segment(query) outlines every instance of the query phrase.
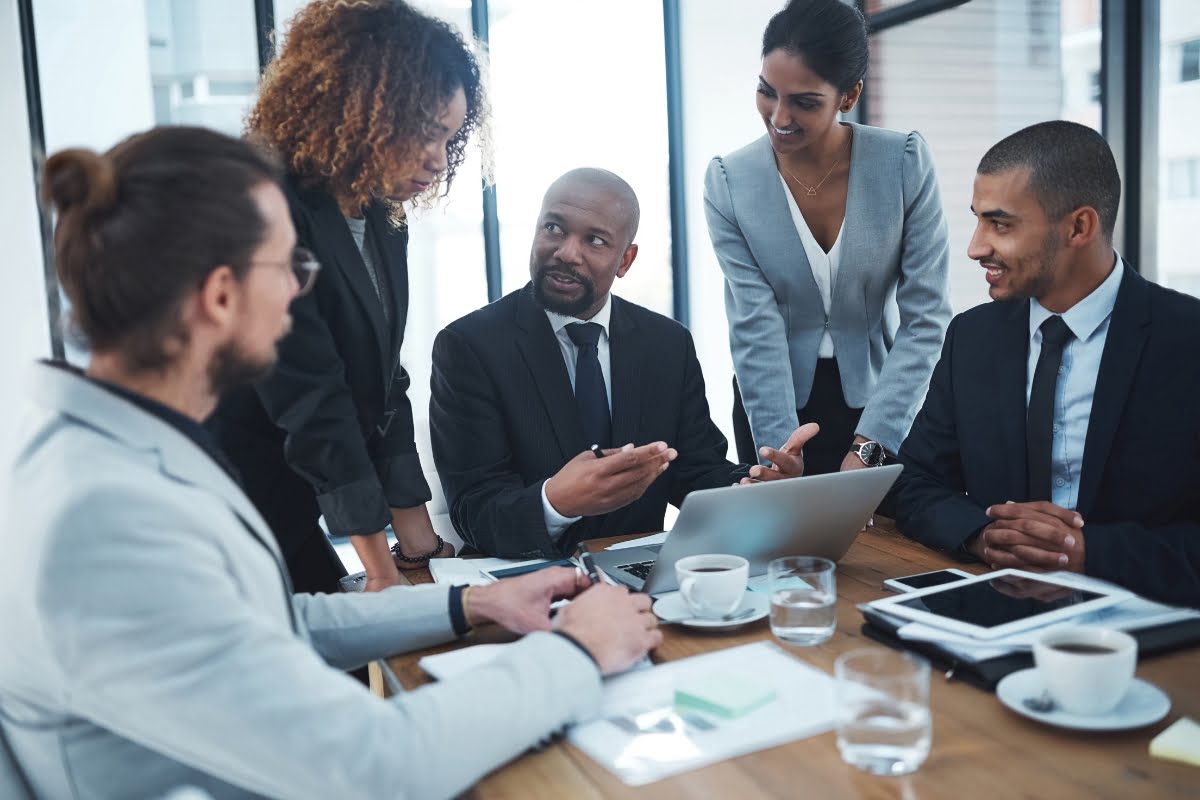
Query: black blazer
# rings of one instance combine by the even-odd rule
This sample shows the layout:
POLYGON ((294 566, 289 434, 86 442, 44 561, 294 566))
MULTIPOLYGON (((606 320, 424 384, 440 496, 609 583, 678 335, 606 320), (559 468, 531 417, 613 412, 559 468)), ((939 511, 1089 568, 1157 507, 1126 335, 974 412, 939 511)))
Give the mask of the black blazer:
MULTIPOLYGON (((1161 601, 1200 606, 1200 413, 1200 301, 1149 283, 1126 264, 1105 344, 1083 454, 1077 510, 1084 519, 1085 573, 1120 584, 1161 601)), ((953 319, 926 400, 898 456, 905 468, 894 489, 899 530, 930 546, 964 555, 963 542, 991 521, 983 512, 988 505, 1026 500, 1025 395, 1029 332, 1029 303, 1024 300, 987 303, 953 319)))
POLYGON ((710 419, 701 370, 690 333, 677 322, 613 296, 610 323, 610 351, 613 443, 642 445, 661 439, 677 449, 680 455, 637 501, 612 513, 575 522, 556 543, 546 532, 541 497, 542 483, 592 443, 585 441, 578 410, 560 347, 551 325, 528 286, 447 326, 434 343, 430 419, 434 456, 455 527, 465 541, 487 554, 505 557, 539 557, 568 553, 582 539, 661 530, 667 502, 678 506, 689 491, 732 484, 737 467, 724 459, 728 443, 710 419))
POLYGON ((390 523, 390 507, 414 507, 431 497, 414 445, 412 411, 406 392, 411 379, 398 363, 408 305, 407 232, 390 227, 385 209, 377 205, 367 208, 368 229, 387 270, 392 312, 389 323, 346 222, 333 198, 322 191, 303 188, 293 178, 285 188, 300 245, 313 251, 323 267, 311 292, 292 303, 293 329, 279 346, 279 362, 271 374, 257 384, 228 392, 208 424, 241 473, 249 495, 272 526, 286 555, 294 552, 300 540, 314 531, 318 515, 323 513, 332 534, 372 534, 390 523))

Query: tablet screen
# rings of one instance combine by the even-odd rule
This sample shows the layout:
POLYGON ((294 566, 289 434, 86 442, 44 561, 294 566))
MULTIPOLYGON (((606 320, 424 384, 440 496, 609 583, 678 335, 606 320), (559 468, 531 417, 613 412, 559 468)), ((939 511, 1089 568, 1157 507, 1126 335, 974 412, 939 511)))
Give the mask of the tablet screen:
POLYGON ((894 604, 918 611, 922 611, 983 628, 991 628, 1016 622, 1038 615, 1088 602, 1107 596, 1100 593, 1071 587, 1030 577, 1002 576, 990 580, 968 583, 921 596, 895 600, 894 604))

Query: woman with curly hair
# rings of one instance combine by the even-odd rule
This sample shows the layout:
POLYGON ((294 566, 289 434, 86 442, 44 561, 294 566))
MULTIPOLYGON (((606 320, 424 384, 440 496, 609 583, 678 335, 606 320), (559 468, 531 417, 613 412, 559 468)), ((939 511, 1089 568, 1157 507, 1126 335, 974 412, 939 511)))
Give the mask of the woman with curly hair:
POLYGON ((412 410, 406 391, 411 380, 399 361, 408 304, 406 202, 431 202, 445 193, 463 162, 468 138, 483 127, 487 110, 479 65, 465 41, 452 27, 397 0, 318 0, 296 14, 277 60, 268 67, 248 123, 248 137, 279 152, 288 171, 286 191, 299 242, 324 267, 313 291, 292 304, 293 330, 280 345, 277 369, 254 387, 228 394, 208 424, 242 475, 245 490, 274 529, 297 591, 334 592, 346 572, 318 524, 322 514, 332 535, 349 535, 367 571, 367 591, 399 583, 398 566, 410 569, 455 552, 434 531, 424 504, 431 496, 415 449, 412 410), (389 553, 384 528, 391 523, 398 543, 389 553))

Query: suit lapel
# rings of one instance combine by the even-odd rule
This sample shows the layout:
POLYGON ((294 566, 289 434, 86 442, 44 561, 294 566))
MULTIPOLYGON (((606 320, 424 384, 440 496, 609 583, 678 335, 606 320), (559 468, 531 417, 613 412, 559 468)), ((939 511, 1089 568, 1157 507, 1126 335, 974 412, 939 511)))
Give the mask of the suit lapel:
POLYGON ((846 203, 842 226, 839 232, 841 251, 837 273, 833 278, 831 289, 832 304, 837 304, 841 296, 838 291, 838 286, 843 280, 849 281, 846 285, 853 286, 855 282, 846 276, 876 262, 868 248, 869 242, 857 234, 871 231, 873 227, 869 220, 859 220, 860 197, 868 196, 871 190, 866 171, 862 168, 863 164, 875 163, 876 157, 870 150, 869 138, 860 126, 848 122, 852 135, 846 203))
POLYGON ((373 238, 384 263, 376 266, 378 270, 387 270, 387 283, 390 294, 390 306, 393 311, 388 329, 389 337, 384 348, 389 355, 389 371, 396 360, 403 339, 407 314, 408 295, 407 255, 408 228, 396 229, 389 220, 387 208, 379 204, 374 204, 367 210, 368 232, 373 238))
POLYGON ((646 444, 638 441, 641 423, 641 388, 650 385, 647 379, 653 372, 650 362, 650 348, 637 339, 635 321, 623 301, 614 296, 612 300, 609 340, 613 447, 620 447, 627 443, 646 444))
MULTIPOLYGON (((335 201, 324 192, 304 192, 303 199, 310 210, 316 231, 321 231, 329 244, 322 254, 331 254, 334 262, 331 266, 341 272, 370 322, 376 337, 383 376, 390 375, 394 357, 391 352, 391 337, 378 295, 371 281, 361 254, 342 214, 335 201)), ((378 265, 381 270, 387 265, 378 265)))
POLYGON ((552 425, 564 461, 572 458, 591 444, 584 441, 582 422, 558 341, 549 320, 533 298, 531 284, 527 284, 517 298, 516 321, 518 332, 516 342, 552 425))
POLYGON ((1007 483, 1006 497, 1015 501, 1025 499, 1027 493, 1026 417, 1027 404, 1025 396, 1029 342, 1029 303, 1025 300, 1013 302, 1011 311, 1004 317, 991 361, 980 365, 981 369, 992 375, 994 382, 985 377, 982 386, 996 386, 995 411, 1001 438, 996 452, 1004 454, 1004 473, 1007 483))
POLYGON ((1094 502, 1105 467, 1150 329, 1149 291, 1146 281, 1125 262, 1121 284, 1113 310, 1094 392, 1082 462, 1077 510, 1086 519, 1094 502))
POLYGON ((745 237, 748 243, 765 242, 771 246, 756 249, 754 253, 760 267, 776 291, 783 294, 781 301, 801 314, 824 313, 819 291, 805 250, 791 213, 791 201, 780 177, 769 139, 764 135, 756 144, 753 166, 745 175, 746 180, 737 180, 735 175, 729 175, 731 198, 734 209, 752 209, 753 213, 739 216, 739 222, 746 230, 745 237))

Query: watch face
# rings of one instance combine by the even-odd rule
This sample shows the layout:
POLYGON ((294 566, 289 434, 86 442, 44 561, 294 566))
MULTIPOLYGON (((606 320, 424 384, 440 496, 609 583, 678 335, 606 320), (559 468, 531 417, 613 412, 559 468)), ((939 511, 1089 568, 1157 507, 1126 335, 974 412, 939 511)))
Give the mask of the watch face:
POLYGON ((860 445, 860 456, 864 463, 870 466, 877 466, 883 463, 885 455, 883 447, 878 442, 869 441, 860 445))

